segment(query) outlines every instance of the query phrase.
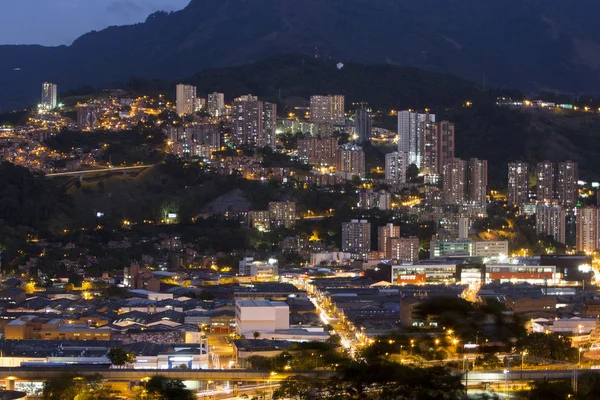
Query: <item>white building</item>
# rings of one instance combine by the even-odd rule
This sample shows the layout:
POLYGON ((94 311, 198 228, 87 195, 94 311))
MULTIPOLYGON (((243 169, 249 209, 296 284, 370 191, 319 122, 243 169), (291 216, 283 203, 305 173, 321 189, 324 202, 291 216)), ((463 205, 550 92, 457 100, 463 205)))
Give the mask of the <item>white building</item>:
POLYGON ((406 173, 408 165, 407 160, 407 154, 403 152, 397 151, 399 152, 393 152, 385 155, 385 180, 392 184, 397 184, 406 183, 406 173))
POLYGON ((435 122, 435 114, 424 114, 413 112, 411 110, 398 112, 398 151, 403 152, 408 154, 408 164, 415 164, 420 170, 422 167, 422 151, 423 129, 424 123, 431 122, 435 122))
POLYGON ((178 84, 176 88, 176 102, 177 114, 181 116, 194 113, 196 106, 196 87, 191 85, 178 84))
POLYGON ((42 85, 42 92, 41 103, 40 105, 42 110, 52 110, 57 107, 58 103, 57 102, 57 85, 49 82, 44 82, 42 85))
POLYGON ((208 95, 207 104, 207 110, 210 115, 215 116, 220 116, 224 115, 225 111, 224 94, 216 92, 208 95))
POLYGON ((250 335, 256 332, 273 332, 277 330, 289 330, 289 307, 286 303, 278 301, 258 300, 237 300, 235 308, 236 322, 236 329, 238 334, 243 335, 250 335))
POLYGON ((345 121, 345 99, 343 95, 330 95, 324 96, 320 95, 311 96, 310 105, 310 111, 311 109, 310 118, 311 122, 318 123, 322 123, 343 124, 345 121))

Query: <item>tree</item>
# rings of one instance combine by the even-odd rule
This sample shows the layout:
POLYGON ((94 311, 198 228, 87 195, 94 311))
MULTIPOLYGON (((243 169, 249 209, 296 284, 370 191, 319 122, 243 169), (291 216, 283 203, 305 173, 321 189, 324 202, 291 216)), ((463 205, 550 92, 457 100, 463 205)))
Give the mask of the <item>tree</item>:
POLYGON ((135 355, 129 352, 123 347, 113 347, 108 351, 107 357, 112 364, 116 366, 121 367, 131 363, 135 362, 135 355))
POLYGON ((532 333, 520 339, 519 346, 520 350, 526 350, 529 356, 534 357, 563 361, 567 359, 569 355, 568 351, 571 347, 571 342, 568 338, 554 334, 532 333))
POLYGON ((158 400, 191 400, 195 399, 194 394, 189 390, 185 386, 181 380, 170 380, 163 376, 153 376, 148 382, 146 386, 147 391, 151 398, 158 400))
POLYGON ((406 174, 407 181, 409 182, 418 177, 419 171, 418 167, 414 164, 410 164, 407 169, 406 174))
POLYGON ((113 398, 113 393, 110 388, 103 380, 101 375, 97 374, 92 376, 82 377, 68 375, 58 378, 52 378, 47 380, 44 384, 41 395, 44 400, 107 400, 113 398))
POLYGON ((252 333, 254 334, 253 335, 254 339, 256 339, 260 338, 261 334, 260 332, 256 331, 252 333))

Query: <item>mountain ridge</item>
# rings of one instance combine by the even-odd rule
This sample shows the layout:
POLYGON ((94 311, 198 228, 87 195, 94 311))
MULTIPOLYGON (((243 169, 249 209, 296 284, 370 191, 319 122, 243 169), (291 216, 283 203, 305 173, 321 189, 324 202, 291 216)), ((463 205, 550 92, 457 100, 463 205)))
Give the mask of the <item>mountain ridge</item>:
POLYGON ((158 12, 150 15, 144 23, 109 28, 84 34, 70 46, 50 47, 26 46, 0 46, 0 106, 5 109, 39 93, 39 84, 46 80, 58 83, 61 87, 70 88, 85 84, 106 85, 125 81, 134 75, 150 78, 176 79, 206 68, 240 65, 284 53, 301 53, 342 61, 395 64, 454 74, 490 86, 513 87, 529 91, 552 90, 574 93, 600 93, 600 27, 593 19, 600 11, 600 1, 582 0, 575 5, 558 0, 380 0, 193 0, 182 10, 170 13, 158 12))

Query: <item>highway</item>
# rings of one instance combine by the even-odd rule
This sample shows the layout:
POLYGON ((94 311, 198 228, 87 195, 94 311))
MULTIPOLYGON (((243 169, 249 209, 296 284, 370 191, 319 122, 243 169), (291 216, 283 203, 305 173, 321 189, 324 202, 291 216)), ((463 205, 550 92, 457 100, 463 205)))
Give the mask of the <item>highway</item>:
POLYGON ((109 168, 105 168, 86 170, 73 171, 54 173, 46 174, 46 177, 50 178, 59 177, 63 177, 85 175, 94 174, 104 172, 120 172, 138 170, 145 169, 155 166, 153 165, 138 165, 140 166, 119 167, 109 168))
MULTIPOLYGON (((551 380, 558 379, 569 379, 573 377, 574 371, 577 371, 578 375, 581 375, 585 373, 600 373, 600 370, 584 369, 568 369, 554 370, 556 369, 543 370, 539 369, 535 370, 526 370, 515 369, 513 370, 506 370, 484 371, 468 371, 468 380, 469 384, 473 383, 490 382, 505 382, 542 380, 547 379, 551 380)), ((465 381, 465 375, 463 375, 463 384, 465 381)))

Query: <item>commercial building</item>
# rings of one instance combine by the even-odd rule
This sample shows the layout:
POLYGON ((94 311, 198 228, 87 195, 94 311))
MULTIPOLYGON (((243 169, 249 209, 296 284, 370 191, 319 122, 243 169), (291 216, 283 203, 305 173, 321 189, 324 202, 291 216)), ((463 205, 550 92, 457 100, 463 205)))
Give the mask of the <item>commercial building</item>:
POLYGON ((179 84, 176 87, 176 104, 177 114, 181 116, 185 115, 192 114, 196 111, 196 87, 191 85, 179 84))
POLYGON ((415 262, 419 260, 419 239, 415 237, 409 238, 392 237, 387 240, 386 253, 386 258, 394 260, 398 262, 415 262))
POLYGON ((454 124, 447 121, 433 122, 429 121, 423 123, 423 139, 421 143, 422 165, 421 172, 426 175, 438 176, 442 174, 443 167, 447 160, 455 159, 455 143, 454 139, 455 133, 454 124))
POLYGON ((587 254, 595 252, 599 247, 599 231, 600 225, 599 210, 596 206, 580 207, 576 209, 576 250, 587 253, 587 254))
POLYGON ((42 94, 41 99, 40 108, 47 111, 52 110, 56 108, 58 104, 57 99, 58 92, 57 85, 49 82, 44 82, 42 85, 42 94))
POLYGON ((566 161, 558 163, 558 175, 556 191, 557 193, 557 198, 560 204, 567 207, 574 207, 578 201, 578 163, 571 161, 566 161))
POLYGON ((467 197, 469 203, 481 207, 485 207, 487 203, 487 194, 488 172, 488 164, 486 160, 480 160, 475 158, 469 159, 468 168, 468 174, 467 197))
POLYGON ((338 148, 338 141, 334 138, 328 138, 306 137, 306 138, 298 140, 298 158, 305 163, 312 165, 320 165, 333 166, 336 162, 336 156, 338 148))
POLYGON ((365 168, 365 154, 362 148, 356 145, 349 143, 339 147, 336 157, 336 173, 347 180, 351 180, 354 176, 358 176, 360 179, 364 178, 366 173, 365 168))
POLYGON ((393 152, 385 155, 385 180, 391 184, 399 184, 406 183, 406 174, 408 165, 407 160, 407 154, 403 152, 393 152))
POLYGON ((519 161, 508 164, 508 203, 520 206, 529 202, 529 168, 528 163, 519 161))
POLYGON ((293 202, 269 202, 268 207, 269 214, 271 227, 276 226, 282 226, 288 228, 290 228, 294 226, 296 222, 296 204, 293 202))
POLYGON ((216 92, 208 95, 207 102, 207 111, 210 115, 218 117, 224 115, 225 111, 224 94, 216 92))
POLYGON ((552 236, 556 242, 566 244, 566 213, 564 208, 558 205, 544 204, 538 204, 536 212, 536 234, 541 235, 552 236))
POLYGON ((278 269, 278 261, 275 259, 270 259, 266 262, 262 261, 256 261, 252 258, 245 258, 239 262, 239 275, 253 277, 256 281, 268 282, 276 280, 279 276, 278 269))
POLYGON ((426 113, 424 114, 413 112, 408 110, 398 112, 398 151, 403 152, 408 154, 408 164, 415 164, 420 170, 422 167, 422 145, 424 125, 429 122, 435 122, 435 115, 426 113))
POLYGON ((508 241, 475 241, 468 239, 432 239, 430 245, 430 258, 434 259, 458 257, 504 257, 508 256, 508 241))
POLYGON ((400 238, 400 226, 396 226, 391 223, 378 227, 378 251, 387 254, 388 246, 388 240, 392 238, 400 238))
POLYGON ((289 307, 286 303, 278 301, 258 300, 237 300, 235 304, 236 326, 237 333, 241 335, 251 335, 255 332, 274 332, 278 330, 289 330, 289 307))
POLYGON ((554 164, 549 161, 544 161, 537 163, 536 172, 536 193, 538 202, 547 203, 551 202, 554 198, 554 164))
POLYGON ((345 99, 343 95, 316 95, 311 96, 310 105, 310 121, 316 123, 344 124, 345 120, 345 99))
POLYGON ((461 204, 465 202, 465 196, 467 184, 466 180, 467 172, 467 165, 466 161, 455 158, 454 159, 448 160, 444 166, 442 178, 443 186, 442 193, 442 197, 444 204, 461 204))
POLYGON ((371 110, 368 108, 366 103, 359 103, 355 105, 355 125, 356 133, 358 137, 357 139, 358 143, 365 144, 370 142, 372 132, 372 125, 371 110))
POLYGON ((365 220, 350 220, 352 221, 342 223, 342 251, 363 257, 371 251, 371 224, 365 220))

